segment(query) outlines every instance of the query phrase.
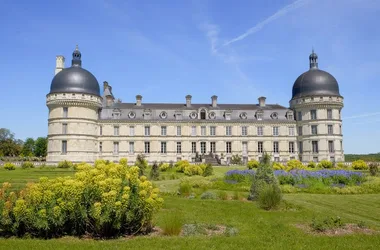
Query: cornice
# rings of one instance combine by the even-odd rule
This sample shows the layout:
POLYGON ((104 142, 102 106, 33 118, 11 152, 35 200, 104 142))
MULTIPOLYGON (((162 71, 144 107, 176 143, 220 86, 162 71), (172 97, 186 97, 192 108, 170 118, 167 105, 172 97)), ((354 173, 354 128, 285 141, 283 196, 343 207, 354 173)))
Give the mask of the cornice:
POLYGON ((266 125, 271 124, 276 125, 281 124, 296 125, 296 120, 274 120, 276 119, 270 120, 194 120, 196 121, 188 120, 153 120, 131 119, 129 120, 125 119, 121 119, 103 120, 101 119, 97 121, 100 124, 117 124, 124 123, 130 125, 153 125, 151 124, 158 125, 172 124, 181 125, 197 125, 201 126, 214 125, 219 125, 225 126, 226 124, 250 125, 250 124, 259 125, 266 125))

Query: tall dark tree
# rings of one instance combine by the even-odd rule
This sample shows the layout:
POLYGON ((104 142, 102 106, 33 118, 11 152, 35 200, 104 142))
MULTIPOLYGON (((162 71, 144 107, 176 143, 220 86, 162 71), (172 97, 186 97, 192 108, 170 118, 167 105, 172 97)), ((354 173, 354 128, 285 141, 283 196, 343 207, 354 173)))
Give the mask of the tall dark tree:
POLYGON ((0 156, 17 156, 20 154, 22 147, 22 141, 20 140, 15 140, 14 137, 14 133, 13 133, 8 129, 4 128, 0 128, 0 156))
POLYGON ((35 144, 35 142, 33 138, 27 138, 23 146, 21 153, 25 156, 34 156, 35 144))
POLYGON ((46 157, 47 153, 47 138, 45 137, 38 137, 35 142, 35 148, 34 152, 35 156, 40 157, 46 157))

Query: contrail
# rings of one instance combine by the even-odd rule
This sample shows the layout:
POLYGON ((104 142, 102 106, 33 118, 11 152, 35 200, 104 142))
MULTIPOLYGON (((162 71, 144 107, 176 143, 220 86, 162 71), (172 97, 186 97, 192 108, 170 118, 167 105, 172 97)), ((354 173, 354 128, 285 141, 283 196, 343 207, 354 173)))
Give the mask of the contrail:
POLYGON ((346 117, 342 118, 344 119, 352 119, 364 117, 373 116, 380 115, 380 112, 373 112, 375 113, 370 113, 358 115, 346 117))
POLYGON ((299 8, 311 1, 312 0, 298 0, 284 7, 278 11, 274 14, 263 21, 257 24, 253 27, 249 29, 243 34, 239 36, 224 43, 223 46, 226 46, 235 42, 242 40, 248 36, 257 32, 263 28, 266 25, 274 21, 290 12, 299 8))

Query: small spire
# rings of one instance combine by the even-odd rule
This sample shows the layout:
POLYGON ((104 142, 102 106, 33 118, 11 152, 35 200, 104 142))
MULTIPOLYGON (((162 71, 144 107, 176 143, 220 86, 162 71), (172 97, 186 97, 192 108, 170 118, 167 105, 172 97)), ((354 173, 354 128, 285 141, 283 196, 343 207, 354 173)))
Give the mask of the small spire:
POLYGON ((76 47, 73 53, 72 54, 72 66, 82 67, 81 66, 81 52, 80 52, 77 44, 76 47))
POLYGON ((318 69, 318 57, 316 53, 315 54, 314 49, 312 46, 312 52, 309 57, 310 69, 318 69))

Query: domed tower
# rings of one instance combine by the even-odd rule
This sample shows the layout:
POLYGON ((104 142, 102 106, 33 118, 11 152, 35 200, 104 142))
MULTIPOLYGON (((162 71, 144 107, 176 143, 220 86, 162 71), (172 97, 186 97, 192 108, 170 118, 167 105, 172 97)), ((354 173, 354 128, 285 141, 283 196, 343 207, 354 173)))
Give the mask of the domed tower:
POLYGON ((325 71, 318 69, 318 56, 313 50, 309 57, 310 69, 298 77, 293 85, 292 98, 290 101, 290 107, 294 110, 297 123, 297 134, 299 158, 303 162, 311 161, 318 162, 322 160, 328 160, 334 162, 344 161, 342 126, 341 111, 343 107, 343 98, 340 94, 337 80, 332 75, 325 71))
POLYGON ((92 162, 96 159, 98 150, 97 142, 98 128, 97 120, 98 118, 98 113, 102 103, 98 81, 90 72, 82 68, 81 54, 77 46, 72 55, 72 65, 68 68, 64 68, 62 56, 57 56, 57 67, 60 66, 58 71, 56 67, 56 74, 51 83, 50 91, 47 95, 47 106, 49 110, 48 129, 48 145, 47 162, 52 163, 57 163, 63 160, 68 160, 74 162, 92 162))

